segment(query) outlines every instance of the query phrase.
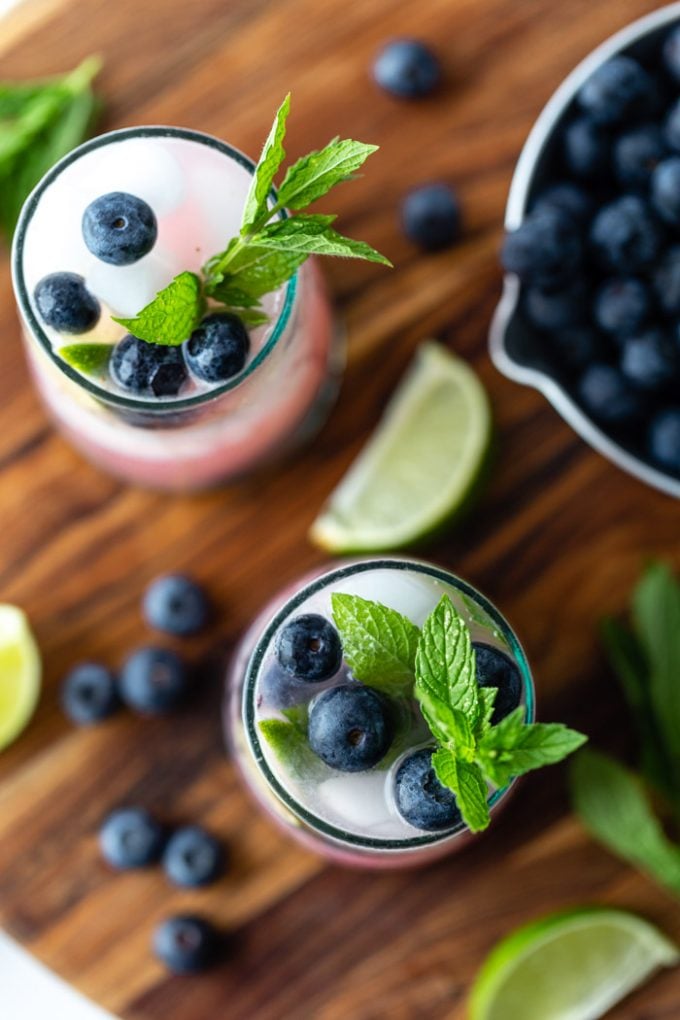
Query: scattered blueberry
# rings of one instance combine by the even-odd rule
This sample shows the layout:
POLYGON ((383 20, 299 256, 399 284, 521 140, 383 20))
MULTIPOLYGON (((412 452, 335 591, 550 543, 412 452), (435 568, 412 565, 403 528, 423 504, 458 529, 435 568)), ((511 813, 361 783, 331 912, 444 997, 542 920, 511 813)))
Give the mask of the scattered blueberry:
POLYGON ((61 692, 61 703, 64 711, 68 718, 77 725, 89 725, 97 723, 111 716, 118 708, 120 704, 116 678, 112 672, 103 665, 88 662, 77 665, 68 673, 63 682, 61 692))
POLYGON ((187 373, 181 351, 178 347, 165 346, 148 343, 128 334, 115 346, 110 360, 109 367, 112 378, 121 388, 137 393, 152 393, 157 396, 171 396, 178 393, 187 377, 187 373))
POLYGON ((563 136, 564 155, 567 167, 577 177, 583 179, 599 178, 605 175, 609 168, 610 160, 610 149, 609 140, 599 127, 587 117, 578 117, 565 128, 563 136))
POLYGON ((680 100, 677 100, 670 109, 666 117, 664 124, 664 135, 667 146, 674 152, 680 152, 680 100))
POLYGON ((401 216, 404 232, 409 239, 426 251, 434 251, 446 248, 454 244, 460 238, 461 226, 460 206, 454 190, 444 183, 433 183, 416 188, 409 193, 402 204, 401 216))
POLYGON ((102 261, 115 266, 125 266, 136 262, 151 251, 157 239, 157 221, 152 209, 145 201, 133 195, 122 192, 111 192, 96 199, 88 205, 83 215, 82 224, 83 237, 88 250, 102 261))
POLYGON ((648 443, 651 457, 661 467, 680 475, 680 405, 662 410, 653 417, 650 427, 648 443))
POLYGON ((395 797, 397 809, 402 817, 412 826, 427 831, 436 831, 453 828, 463 823, 453 792, 440 783, 431 765, 432 749, 424 748, 414 752, 404 759, 398 768, 395 779, 395 797))
POLYGON ((656 298, 662 310, 670 316, 675 317, 680 315, 680 245, 674 245, 667 249, 660 261, 653 270, 652 280, 656 298))
POLYGON ((676 82, 680 82, 680 27, 677 27, 669 33, 664 42, 663 49, 663 59, 667 70, 671 76, 676 82))
POLYGON ((422 98, 432 93, 440 84, 442 77, 441 66, 434 52, 424 42, 414 39, 398 39, 388 43, 378 54, 373 65, 373 76, 377 84, 387 92, 399 98, 410 99, 422 98))
POLYGON ((153 939, 153 946, 156 957, 174 974, 195 974, 203 971, 215 963, 218 957, 221 944, 221 938, 216 928, 208 921, 196 915, 177 915, 164 921, 156 928, 153 939))
POLYGON ((224 854, 222 846, 217 839, 201 827, 194 825, 178 829, 170 838, 163 854, 163 867, 168 878, 177 886, 190 888, 208 885, 220 877, 224 869, 224 854))
POLYGON ((644 410, 644 403, 636 390, 626 379, 619 370, 610 365, 602 363, 593 363, 584 372, 579 382, 578 393, 587 411, 595 418, 603 423, 616 426, 634 423, 644 410))
POLYGON ((481 687, 498 689, 491 721, 495 726, 521 703, 522 681, 519 669, 514 660, 495 647, 482 642, 472 642, 475 653, 477 683, 481 687))
POLYGON ((661 247, 662 231, 647 202, 635 195, 626 195, 603 206, 594 219, 591 229, 591 242, 597 257, 605 268, 623 273, 634 273, 652 263, 658 255, 661 247))
POLYGON ((584 224, 592 217, 595 209, 595 201, 583 188, 569 181, 563 181, 548 186, 540 192, 533 205, 531 211, 539 214, 547 208, 552 209, 577 221, 584 224))
POLYGON ((558 364, 569 374, 580 371, 593 361, 603 357, 605 353, 605 344, 602 335, 590 325, 580 325, 566 329, 558 330, 551 334, 550 345, 555 354, 558 364))
POLYGON ((501 259, 505 269, 518 275, 522 282, 546 289, 559 287, 572 277, 582 256, 582 244, 578 229, 571 220, 554 209, 546 209, 528 215, 518 229, 506 235, 502 248, 501 259))
POLYGON ((161 631, 180 637, 194 635, 204 628, 209 618, 209 603, 203 591, 198 584, 189 577, 181 574, 173 574, 160 577, 151 583, 144 594, 143 603, 143 613, 148 624, 161 631))
POLYGON ((652 202, 656 211, 664 221, 674 226, 680 226, 680 155, 670 157, 659 164, 652 175, 651 186, 651 192, 652 202))
POLYGON ((578 279, 564 289, 545 291, 537 287, 527 287, 525 294, 525 309, 527 317, 537 328, 548 331, 568 328, 581 323, 588 314, 588 289, 583 280, 578 279))
POLYGON ((393 735, 388 704, 385 698, 370 688, 354 683, 330 688, 319 695, 312 703, 309 716, 308 737, 310 748, 329 766, 344 772, 364 771, 373 767, 385 756, 391 744, 393 735))
POLYGON ((605 280, 599 289, 594 300, 593 313, 596 324, 604 331, 618 336, 631 334, 638 330, 649 314, 651 304, 649 290, 644 282, 634 277, 618 277, 605 280))
POLYGON ((613 145, 613 164, 616 177, 622 187, 634 190, 644 189, 648 187, 652 174, 656 167, 663 159, 667 152, 662 132, 657 124, 645 124, 633 128, 620 135, 613 145))
POLYGON ((107 863, 118 870, 125 870, 144 867, 156 862, 161 856, 165 838, 164 827, 144 808, 131 807, 116 810, 106 818, 98 835, 102 854, 107 863))
POLYGON ((676 383, 680 383, 680 346, 662 330, 654 329, 639 335, 631 336, 624 344, 621 360, 621 371, 630 382, 644 390, 656 391, 670 388, 676 383))
POLYGON ((131 654, 124 663, 120 674, 119 687, 122 699, 131 708, 143 714, 162 714, 175 708, 187 693, 188 687, 188 674, 186 665, 176 653, 168 649, 148 646, 141 648, 131 654))
POLYGON ((329 679, 339 670, 342 662, 342 645, 337 631, 329 621, 319 614, 306 614, 294 618, 283 627, 278 636, 276 644, 276 651, 278 662, 285 671, 299 680, 310 682, 317 682, 329 679))
POLYGON ((237 315, 230 313, 215 313, 206 316, 183 346, 187 365, 197 378, 210 382, 224 381, 238 374, 244 367, 250 347, 249 335, 242 321, 237 315))
POLYGON ((99 319, 101 310, 99 302, 88 290, 82 276, 71 272, 56 272, 42 278, 35 287, 34 298, 38 312, 45 323, 60 332, 68 334, 81 334, 93 328, 99 319))
POLYGON ((578 92, 578 103, 598 124, 609 125, 621 123, 653 113, 656 105, 656 90, 653 80, 637 61, 625 55, 619 55, 612 58, 598 68, 587 80, 578 92))

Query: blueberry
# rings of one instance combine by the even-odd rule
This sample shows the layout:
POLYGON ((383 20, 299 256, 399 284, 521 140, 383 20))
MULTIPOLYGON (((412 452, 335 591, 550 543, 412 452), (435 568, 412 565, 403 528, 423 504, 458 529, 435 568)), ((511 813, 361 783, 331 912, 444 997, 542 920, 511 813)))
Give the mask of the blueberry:
POLYGON ((224 851, 219 841, 201 827, 193 825, 178 829, 170 838, 163 854, 163 867, 168 878, 177 886, 190 888, 208 885, 220 877, 224 869, 224 851))
POLYGON ((650 455, 660 466, 680 476, 680 405, 662 410, 653 418, 650 426, 648 439, 650 455))
POLYGON ((168 649, 148 646, 138 649, 127 658, 121 670, 119 685, 121 696, 126 704, 132 709, 144 714, 162 714, 176 707, 186 694, 188 687, 188 672, 183 660, 175 653, 168 649))
POLYGON ((674 317, 680 315, 680 245, 675 245, 666 250, 660 261, 654 268, 652 276, 652 281, 658 303, 663 311, 667 314, 674 317))
POLYGON ((636 273, 639 269, 649 266, 658 256, 662 240, 662 231, 649 205, 638 196, 626 195, 602 207, 594 219, 591 229, 591 242, 597 257, 605 268, 624 273, 636 273))
POLYGON ((156 862, 162 853, 165 835, 162 825, 145 809, 136 807, 117 809, 105 819, 99 834, 100 849, 107 863, 118 870, 125 870, 144 867, 156 862))
POLYGON ((609 168, 610 158, 610 149, 609 140, 598 126, 587 117, 578 117, 565 127, 563 135, 564 156, 568 169, 576 176, 583 179, 597 178, 605 175, 609 168))
POLYGON ((43 277, 35 287, 34 298, 38 312, 45 323, 60 332, 70 334, 81 334, 93 328, 99 319, 101 311, 99 301, 87 290, 83 276, 70 272, 58 272, 43 277))
POLYGON ((604 281, 595 297, 593 311, 595 321, 600 328, 606 332, 619 336, 633 334, 646 319, 650 311, 650 296, 648 288, 644 282, 634 277, 616 277, 604 281))
POLYGON ((497 689, 497 693, 491 723, 495 725, 521 704, 522 682, 520 671, 514 660, 495 647, 482 642, 472 642, 475 653, 477 683, 480 687, 497 689))
POLYGON ((621 371, 630 382, 644 390, 657 391, 669 388, 680 379, 680 345, 661 330, 650 330, 639 335, 631 336, 624 344, 621 360, 621 371))
POLYGON ((187 364, 194 375, 200 379, 209 382, 217 382, 227 380, 240 372, 244 367, 250 347, 248 332, 240 318, 233 313, 215 313, 205 317, 183 346, 187 364))
POLYGON ((539 214, 547 208, 552 209, 574 219, 580 223, 584 224, 592 217, 595 207, 595 202, 591 195, 581 187, 569 181, 565 181, 549 185, 540 192, 532 206, 531 211, 539 214))
POLYGON ((657 124, 645 124, 633 128, 620 135, 613 145, 613 162, 615 175, 621 187, 635 190, 647 188, 654 170, 666 154, 666 147, 661 129, 657 124))
POLYGON ((195 974, 203 971, 215 963, 219 955, 221 939, 217 929, 208 921, 196 915, 177 915, 164 921, 156 928, 153 939, 153 947, 156 957, 174 974, 195 974))
POLYGON ((654 208, 664 221, 675 226, 680 226, 680 155, 670 157, 659 164, 652 175, 651 186, 651 197, 654 208))
POLYGON ((677 27, 669 33, 664 42, 663 47, 663 58, 665 66, 670 75, 676 82, 680 82, 680 27, 677 27))
POLYGON ((209 603, 202 589, 190 577, 180 574, 173 574, 160 577, 153 581, 146 590, 143 600, 143 613, 148 624, 161 631, 181 637, 189 636, 197 633, 205 627, 209 618, 209 603))
POLYGON ((612 58, 598 68, 587 80, 578 92, 578 103, 598 124, 607 125, 621 123, 654 112, 656 104, 656 90, 653 80, 637 61, 625 55, 619 55, 612 58))
POLYGON ((591 326, 582 324, 578 326, 552 332, 550 336, 550 345, 560 366, 568 373, 573 373, 585 368, 588 364, 602 356, 604 352, 604 344, 602 336, 591 326))
POLYGON ((339 670, 342 660, 342 645, 337 631, 327 619, 317 614, 306 614, 294 618, 283 627, 278 636, 276 644, 276 651, 278 662, 285 671, 299 680, 310 682, 317 682, 329 679, 339 670))
POLYGON ((69 719, 77 725, 90 725, 101 721, 112 715, 120 705, 116 678, 112 672, 103 665, 88 662, 77 665, 67 675, 62 683, 61 698, 62 708, 69 719))
POLYGON ((442 76, 441 66, 434 52, 424 42, 414 39, 397 39, 387 44, 378 54, 373 65, 373 76, 377 84, 387 92, 399 98, 416 99, 427 96, 439 86, 442 76))
POLYGON ((588 290, 583 280, 578 279, 565 289, 545 291, 536 287, 527 288, 524 298, 524 304, 527 317, 538 329, 550 331, 568 328, 580 323, 587 314, 588 290))
POLYGON ((675 152, 680 152, 680 100, 677 100, 671 107, 666 117, 664 124, 664 135, 667 146, 675 152))
POLYGON ((416 188, 409 193, 402 204, 401 215, 403 230, 409 239, 426 251, 435 251, 450 247, 459 239, 461 228, 460 206, 455 192, 448 185, 441 183, 433 183, 416 188))
POLYGON ((626 379, 619 370, 605 363, 593 363, 585 370, 579 382, 578 393, 588 413, 605 424, 622 425, 634 422, 644 410, 644 403, 636 390, 626 379))
POLYGON ((169 396, 177 394, 188 376, 180 348, 147 343, 128 333, 115 347, 109 363, 109 368, 112 378, 121 388, 137 393, 146 393, 150 392, 156 396, 169 396))
POLYGON ((157 222, 153 211, 145 201, 133 195, 122 192, 111 192, 96 199, 88 205, 83 215, 82 224, 83 237, 88 250, 103 262, 116 266, 124 266, 133 264, 151 251, 157 239, 157 222))
POLYGON ((545 209, 528 215, 517 230, 506 235, 502 248, 501 259, 505 269, 518 275, 522 282, 545 289, 557 288, 567 282, 573 275, 582 257, 582 244, 578 229, 567 217, 553 209, 545 209))
POLYGON ((398 768, 395 779, 395 798, 397 810, 404 820, 416 828, 427 831, 438 831, 453 828, 462 824, 462 818, 452 791, 442 785, 435 774, 431 764, 433 749, 424 748, 414 752, 404 759, 398 768))
POLYGON ((355 683, 332 687, 320 694, 312 703, 309 716, 308 737, 310 747, 323 761, 331 767, 344 772, 364 771, 376 765, 387 753, 393 738, 393 728, 386 699, 370 688, 355 683))

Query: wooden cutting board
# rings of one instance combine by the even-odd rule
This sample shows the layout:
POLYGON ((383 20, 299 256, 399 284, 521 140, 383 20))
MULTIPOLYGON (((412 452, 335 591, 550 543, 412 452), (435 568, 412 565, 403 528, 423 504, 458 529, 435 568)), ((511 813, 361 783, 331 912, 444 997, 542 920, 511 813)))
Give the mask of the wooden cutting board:
MULTIPOLYGON (((540 396, 503 379, 490 365, 485 338, 500 284, 497 254, 505 196, 520 145, 544 101, 574 64, 608 33, 656 6, 651 0, 426 0, 420 4, 391 0, 33 0, 6 21, 0 39, 0 76, 26 77, 66 70, 94 50, 106 59, 100 86, 107 103, 106 128, 154 122, 185 125, 217 134, 256 154, 284 92, 294 93, 288 152, 293 158, 336 133, 381 143, 363 178, 332 198, 343 228, 391 255, 395 270, 340 261, 326 267, 336 305, 349 330, 349 364, 338 406, 312 448, 284 466, 227 491, 185 498, 145 493, 108 478, 83 462, 50 427, 31 387, 23 361, 6 257, 0 269, 0 598, 25 606, 36 628, 46 663, 46 688, 36 719, 24 738, 0 758, 0 924, 63 976, 126 1020, 464 1018, 466 989, 486 952, 509 929, 545 911, 590 901, 639 910, 680 940, 680 912, 670 898, 590 842, 568 810, 562 769, 550 769, 524 782, 511 810, 471 848, 424 872, 374 876, 328 866, 278 835, 245 795, 223 750, 219 711, 224 663, 240 632, 273 589, 323 560, 305 539, 310 520, 365 440, 419 339, 434 335, 473 363, 491 393, 500 433, 499 456, 490 487, 473 519, 430 550, 431 558, 471 579, 506 612, 528 649, 536 674, 541 715, 584 727, 601 743, 624 747, 628 738, 620 698, 598 647, 595 624, 603 612, 620 610, 645 558, 661 554, 679 565, 678 504, 620 473, 578 440, 540 396), (176 718, 146 722, 124 714, 94 732, 76 732, 59 713, 59 679, 74 661, 89 657, 117 665, 130 647, 149 638, 139 614, 140 595, 149 579, 168 569, 189 570, 207 585, 220 611, 215 630, 188 648, 204 677, 193 706, 176 718), (172 892, 158 872, 114 876, 100 863, 96 841, 97 825, 109 809, 126 801, 148 804, 170 820, 200 820, 230 845, 230 873, 216 888, 196 894, 172 892), (198 979, 169 979, 149 953, 150 934, 158 918, 185 908, 202 910, 232 932, 229 959, 221 969, 198 979), (439 96, 420 104, 398 104, 374 89, 367 72, 378 44, 394 34, 417 34, 436 43, 446 66, 447 86, 439 96), (409 186, 440 177, 456 184, 464 206, 465 240, 454 251, 424 258, 401 237, 397 203, 409 186)), ((620 1020, 669 1020, 680 1011, 680 972, 663 975, 611 1015, 620 1020)))

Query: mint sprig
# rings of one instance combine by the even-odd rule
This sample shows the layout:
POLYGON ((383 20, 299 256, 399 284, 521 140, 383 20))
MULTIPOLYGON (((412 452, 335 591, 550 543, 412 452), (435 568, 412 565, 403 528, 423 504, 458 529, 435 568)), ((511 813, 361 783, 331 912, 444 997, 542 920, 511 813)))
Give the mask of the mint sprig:
POLYGON ((356 679, 384 693, 398 697, 408 697, 412 695, 415 673, 415 656, 420 633, 418 628, 407 618, 395 610, 378 603, 352 595, 333 593, 331 599, 333 619, 342 639, 344 657, 356 679))
POLYGON ((285 157, 284 141, 290 105, 290 93, 279 108, 252 178, 245 202, 239 235, 228 240, 223 251, 209 257, 199 275, 183 272, 132 319, 114 318, 140 339, 157 344, 176 345, 185 341, 204 313, 207 301, 214 310, 224 308, 237 314, 249 325, 259 325, 268 319, 261 307, 261 298, 283 285, 312 254, 362 259, 390 266, 390 261, 366 243, 341 235, 332 226, 335 215, 302 213, 310 203, 325 195, 337 184, 354 178, 358 169, 378 147, 351 140, 334 139, 323 149, 304 156, 287 169, 277 196, 273 185, 285 157), (191 292, 186 286, 186 276, 193 276, 198 285, 191 292), (284 208, 299 212, 295 217, 280 217, 284 208))

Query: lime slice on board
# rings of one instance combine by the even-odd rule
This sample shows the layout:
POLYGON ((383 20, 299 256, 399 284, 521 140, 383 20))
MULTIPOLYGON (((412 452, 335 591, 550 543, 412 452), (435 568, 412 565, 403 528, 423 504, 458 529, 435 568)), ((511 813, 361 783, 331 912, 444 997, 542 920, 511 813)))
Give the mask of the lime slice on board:
POLYGON ((28 723, 33 714, 39 697, 41 678, 41 664, 39 651, 25 615, 20 609, 8 604, 0 604, 0 752, 16 739, 28 723))
POLYGON ((391 400, 378 427, 334 492, 309 532, 313 542, 333 553, 389 550, 411 545, 433 532, 452 519, 469 500, 484 467, 491 440, 491 414, 487 395, 477 376, 466 363, 435 342, 427 341, 420 346, 413 362, 391 400))
POLYGON ((628 912, 604 908, 593 908, 553 915, 521 928, 499 943, 482 966, 472 989, 469 1006, 469 1020, 597 1020, 660 967, 676 965, 680 958, 678 948, 648 922, 628 912))

